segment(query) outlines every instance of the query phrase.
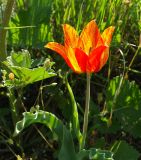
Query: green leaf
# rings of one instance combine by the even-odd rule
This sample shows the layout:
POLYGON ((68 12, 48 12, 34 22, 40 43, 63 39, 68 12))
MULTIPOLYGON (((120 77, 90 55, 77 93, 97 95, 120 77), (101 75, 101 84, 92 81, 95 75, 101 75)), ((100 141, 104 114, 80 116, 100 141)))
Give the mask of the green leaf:
POLYGON ((63 130, 63 136, 61 149, 59 153, 59 160, 77 160, 76 158, 76 154, 74 149, 74 145, 70 131, 65 128, 67 127, 64 127, 63 130))
POLYGON ((114 160, 113 157, 113 153, 112 153, 109 151, 97 149, 92 149, 90 150, 89 159, 92 160, 114 160))
POLYGON ((28 112, 23 113, 23 118, 21 121, 17 122, 15 129, 14 136, 18 135, 21 131, 29 126, 29 125, 37 123, 40 123, 44 125, 49 128, 52 132, 53 133, 57 135, 58 139, 61 144, 61 148, 58 156, 59 160, 84 160, 84 158, 86 158, 92 160, 113 160, 112 158, 113 154, 111 152, 103 150, 93 148, 89 150, 81 150, 77 155, 75 152, 73 140, 70 132, 63 124, 54 114, 47 112, 39 110, 34 113, 28 112))
POLYGON ((73 130, 77 138, 78 138, 79 144, 81 147, 82 139, 82 135, 80 131, 79 121, 78 114, 77 106, 74 96, 73 92, 70 85, 69 84, 67 78, 66 79, 66 84, 69 94, 71 102, 71 107, 72 105, 71 110, 71 114, 70 112, 71 117, 71 121, 73 130))
POLYGON ((41 80, 55 76, 57 75, 53 72, 51 71, 53 70, 49 71, 45 71, 47 70, 43 67, 39 67, 34 69, 30 69, 22 67, 12 66, 8 66, 8 67, 14 74, 18 79, 18 80, 13 81, 9 81, 9 80, 5 82, 5 85, 25 85, 33 83, 41 80))
POLYGON ((55 115, 48 112, 43 111, 39 110, 41 111, 37 111, 34 113, 27 112, 23 113, 24 118, 16 124, 14 135, 15 136, 21 132, 21 131, 27 127, 32 124, 39 123, 43 124, 44 125, 49 128, 52 132, 53 133, 57 135, 59 141, 62 145, 61 144, 61 149, 59 155, 59 160, 77 160, 76 158, 75 149, 74 151, 74 146, 71 134, 63 124, 55 115))
POLYGON ((84 149, 80 151, 77 155, 77 160, 83 160, 85 157, 85 159, 94 160, 114 160, 113 157, 113 153, 109 151, 98 149, 94 148, 90 148, 92 149, 86 150, 84 149))
POLYGON ((31 67, 33 68, 44 64, 45 58, 43 57, 39 58, 37 58, 33 60, 32 61, 31 67))
POLYGON ((138 160, 138 159, 140 155, 138 151, 136 150, 130 145, 124 141, 117 141, 114 146, 113 150, 114 154, 114 159, 117 160, 138 160))
POLYGON ((12 51, 11 54, 11 56, 7 57, 8 64, 12 66, 17 66, 21 67, 30 68, 31 66, 31 59, 30 54, 27 50, 23 50, 23 51, 16 53, 12 51))
POLYGON ((7 61, 4 61, 3 63, 8 69, 8 73, 10 69, 10 71, 16 76, 12 81, 6 79, 5 82, 5 86, 24 86, 28 84, 36 82, 44 79, 49 78, 56 75, 52 69, 51 68, 54 63, 55 62, 50 62, 50 59, 46 59, 47 63, 48 66, 45 66, 31 69, 31 59, 30 55, 28 51, 22 50, 24 51, 16 53, 12 52, 11 55, 12 56, 7 57, 7 61))
POLYGON ((139 137, 141 137, 141 118, 140 120, 141 114, 141 92, 138 85, 133 81, 131 82, 128 80, 123 79, 122 83, 121 84, 122 77, 118 76, 118 77, 113 78, 110 82, 108 89, 106 92, 106 110, 108 114, 112 111, 113 113, 112 122, 111 124, 107 129, 100 126, 99 129, 100 130, 102 131, 111 133, 116 132, 120 130, 124 131, 129 134, 130 134, 136 138, 139 137))
POLYGON ((80 151, 77 155, 77 160, 82 160, 87 158, 88 159, 90 151, 88 150, 83 149, 83 150, 80 151))
POLYGON ((24 112, 23 115, 24 116, 22 120, 18 122, 17 123, 15 129, 14 136, 16 136, 18 134, 25 128, 32 124, 36 123, 40 123, 46 125, 51 131, 56 133, 58 136, 58 138, 62 139, 63 137, 63 123, 54 115, 48 112, 41 111, 39 110, 34 113, 28 112, 24 112))
POLYGON ((123 77, 118 76, 118 77, 113 78, 113 80, 111 80, 109 87, 106 93, 107 106, 112 107, 116 107, 114 108, 118 109, 116 108, 121 109, 124 107, 128 108, 129 107, 134 108, 132 109, 138 110, 140 105, 138 104, 141 104, 141 93, 139 88, 138 85, 136 85, 134 81, 130 82, 127 80, 123 80, 122 84, 120 84, 120 82, 122 78, 123 77), (112 103, 113 101, 114 98, 115 100, 115 106, 113 106, 114 104, 112 103))

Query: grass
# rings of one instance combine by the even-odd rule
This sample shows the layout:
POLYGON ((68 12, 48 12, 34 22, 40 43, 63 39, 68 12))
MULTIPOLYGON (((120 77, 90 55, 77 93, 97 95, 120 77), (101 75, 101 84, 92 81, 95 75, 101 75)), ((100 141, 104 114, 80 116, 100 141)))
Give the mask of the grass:
MULTIPOLYGON (((117 111, 124 108, 115 108, 113 114, 113 120, 109 121, 111 110, 108 108, 112 102, 106 96, 116 92, 116 86, 118 89, 118 79, 110 80, 114 77, 122 74, 129 69, 128 74, 126 78, 130 80, 124 83, 123 88, 129 92, 128 88, 134 93, 129 95, 136 96, 139 102, 141 84, 140 79, 141 70, 140 69, 141 52, 140 48, 137 50, 139 43, 139 37, 141 33, 141 2, 138 0, 86 0, 32 0, 17 0, 12 12, 11 19, 9 24, 7 40, 9 54, 11 50, 29 49, 32 54, 32 57, 42 63, 40 60, 41 57, 49 57, 51 60, 56 62, 54 70, 58 73, 58 77, 51 80, 51 81, 59 83, 55 88, 51 86, 45 88, 42 92, 42 97, 39 97, 39 105, 44 101, 44 109, 53 113, 54 113, 66 123, 69 118, 69 106, 70 108, 69 95, 62 79, 68 68, 57 54, 52 54, 51 50, 45 50, 44 45, 50 41, 63 42, 63 33, 61 24, 67 23, 70 24, 76 28, 78 32, 92 19, 96 20, 101 32, 107 27, 113 24, 116 28, 111 46, 111 51, 109 61, 100 73, 92 76, 91 87, 91 99, 90 128, 88 141, 88 145, 100 146, 102 148, 112 149, 119 144, 116 140, 125 140, 124 145, 127 152, 133 147, 132 153, 136 155, 135 151, 141 152, 140 143, 140 137, 138 134, 137 130, 128 130, 124 124, 123 127, 123 131, 115 122, 118 116, 122 119, 118 122, 124 123, 124 117, 117 111), (115 124, 115 128, 111 125, 111 129, 106 127, 111 123, 115 124), (135 79, 135 84, 129 82, 135 79), (93 143, 93 136, 97 141, 93 143), (136 88, 135 95, 133 88, 136 88), (97 120, 97 124, 92 122, 97 120), (109 91, 106 90, 109 85, 109 91), (106 102, 109 106, 106 106, 106 102), (139 87, 136 86, 137 83, 139 87)), ((34 159, 50 159, 56 156, 58 145, 48 130, 44 126, 38 125, 31 127, 26 130, 16 139, 12 137, 14 127, 11 122, 10 105, 8 101, 7 92, 6 88, 0 88, 0 101, 3 102, 0 106, 0 112, 1 116, 0 121, 0 144, 1 160, 4 160, 8 158, 15 159, 16 155, 20 155, 24 159, 31 157, 34 159)), ((69 80, 73 89, 79 108, 80 120, 81 124, 84 110, 83 106, 84 102, 85 75, 75 75, 70 72, 69 76, 69 80)), ((28 111, 33 106, 39 92, 40 82, 25 87, 22 100, 28 111)), ((129 110, 121 112, 131 116, 127 117, 126 124, 133 123, 129 120, 137 120, 135 115, 132 119, 130 119, 135 112, 132 108, 130 113, 129 110)), ((50 81, 45 79, 41 84, 46 86, 50 81)), ((0 2, 0 16, 2 16, 3 5, 0 2)), ((127 101, 132 97, 129 96, 124 93, 127 101)), ((20 107, 20 117, 23 111, 20 107)), ((131 103, 135 106, 136 106, 136 103, 131 103)), ((15 96, 17 93, 15 90, 15 96)))

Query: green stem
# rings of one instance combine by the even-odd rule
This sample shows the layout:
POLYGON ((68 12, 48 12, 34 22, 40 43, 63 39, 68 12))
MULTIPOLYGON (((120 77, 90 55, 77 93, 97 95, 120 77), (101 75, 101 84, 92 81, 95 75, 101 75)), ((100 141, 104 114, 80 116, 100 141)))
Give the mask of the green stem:
POLYGON ((83 135, 81 148, 82 150, 85 146, 85 143, 87 134, 88 122, 89 109, 90 99, 90 77, 91 77, 90 73, 87 73, 87 78, 86 93, 86 98, 85 111, 84 116, 83 131, 83 135))
POLYGON ((125 77, 128 77, 128 73, 137 55, 140 49, 140 46, 138 46, 138 47, 129 65, 125 74, 125 77))
POLYGON ((26 112, 26 108, 25 108, 21 98, 22 98, 22 89, 18 89, 17 91, 18 95, 16 98, 15 93, 15 88, 14 87, 10 87, 8 88, 9 94, 9 100, 11 108, 11 111, 13 124, 14 128, 17 122, 18 122, 20 117, 19 111, 22 107, 26 112))
POLYGON ((14 94, 14 89, 9 87, 8 89, 9 93, 9 99, 11 108, 11 112, 12 116, 13 125, 15 128, 16 123, 18 120, 18 113, 16 103, 16 98, 14 94))
POLYGON ((6 38, 7 30, 4 28, 7 27, 11 16, 12 10, 14 3, 15 0, 8 0, 6 6, 3 16, 2 22, 0 30, 0 60, 2 61, 6 59, 6 49, 7 51, 6 46, 6 38))
MULTIPOLYGON (((16 124, 19 120, 20 119, 19 115, 20 117, 19 110, 19 109, 21 106, 18 101, 18 99, 21 100, 20 94, 19 93, 17 97, 16 98, 14 91, 16 90, 12 87, 10 87, 8 88, 9 94, 9 99, 11 110, 12 119, 13 123, 13 127, 15 128, 16 124)), ((21 142, 20 136, 16 137, 14 137, 14 141, 21 151, 21 153, 24 153, 24 151, 22 147, 21 142)))

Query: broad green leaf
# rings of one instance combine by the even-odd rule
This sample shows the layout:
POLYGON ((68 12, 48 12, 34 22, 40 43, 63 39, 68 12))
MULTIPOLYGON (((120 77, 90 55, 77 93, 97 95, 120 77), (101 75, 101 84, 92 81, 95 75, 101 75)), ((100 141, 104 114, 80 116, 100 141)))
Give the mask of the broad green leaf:
POLYGON ((44 125, 49 128, 52 132, 52 133, 56 134, 61 145, 61 148, 58 156, 59 160, 82 160, 85 158, 92 160, 92 159, 97 160, 113 160, 112 157, 112 153, 108 151, 101 150, 92 148, 93 149, 88 150, 84 150, 80 151, 77 155, 75 152, 73 140, 70 132, 64 125, 54 114, 47 112, 39 110, 34 113, 28 112, 23 113, 23 118, 21 121, 17 122, 15 129, 14 136, 18 135, 21 132, 26 128, 32 124, 39 123, 43 124, 44 125), (102 159, 99 159, 100 158, 102 159))
POLYGON ((55 62, 50 62, 50 59, 46 59, 45 62, 47 64, 42 67, 34 68, 30 68, 31 66, 31 59, 30 55, 28 51, 23 51, 21 52, 16 53, 12 52, 11 55, 12 56, 7 57, 7 61, 4 61, 3 63, 8 69, 8 73, 10 69, 10 71, 15 75, 14 79, 11 81, 6 79, 5 82, 5 86, 24 86, 31 83, 55 76, 56 75, 52 69, 51 68, 54 63, 55 62))
POLYGON ((118 76, 118 77, 113 78, 113 80, 111 80, 109 87, 106 93, 107 106, 110 107, 115 107, 115 109, 121 109, 131 107, 133 109, 138 110, 141 103, 141 93, 139 89, 138 85, 136 85, 134 81, 130 82, 127 80, 123 80, 122 84, 120 86, 120 81, 122 77, 118 76), (115 100, 115 104, 113 104, 113 99, 115 100))
POLYGON ((83 150, 80 151, 77 155, 77 160, 82 160, 87 158, 88 160, 90 151, 88 150, 83 149, 83 150))
POLYGON ((63 137, 63 123, 54 115, 48 112, 42 111, 39 110, 34 113, 28 112, 24 112, 23 115, 23 119, 21 121, 17 122, 15 129, 14 135, 16 136, 18 134, 24 129, 30 125, 35 123, 39 123, 43 124, 49 128, 50 130, 58 135, 58 138, 62 139, 63 137))
POLYGON ((63 137, 62 141, 61 139, 62 143, 61 149, 59 153, 59 158, 58 156, 59 160, 77 160, 76 158, 76 154, 74 149, 74 145, 70 131, 66 129, 66 128, 64 125, 63 132, 63 137))
POLYGON ((43 57, 35 59, 32 61, 31 67, 33 68, 44 64, 45 60, 45 58, 43 57))
POLYGON ((74 146, 71 134, 59 119, 54 115, 48 112, 43 111, 39 110, 41 111, 37 111, 34 113, 27 112, 23 113, 23 119, 16 124, 14 135, 15 136, 21 132, 21 131, 27 127, 32 124, 39 123, 43 124, 44 125, 49 128, 52 132, 53 133, 57 135, 58 139, 61 144, 61 149, 59 153, 59 160, 77 160, 76 158, 75 149, 74 151, 74 146))
POLYGON ((92 149, 86 150, 84 149, 80 151, 77 155, 77 160, 89 159, 90 160, 114 160, 113 157, 113 153, 109 151, 98 149, 94 148, 90 148, 92 149))
POLYGON ((113 153, 112 153, 109 151, 97 149, 92 149, 90 150, 89 159, 92 160, 114 160, 113 157, 113 153))
POLYGON ((80 131, 79 121, 78 114, 77 106, 74 96, 73 92, 70 85, 69 84, 66 78, 66 84, 69 94, 71 102, 71 114, 70 112, 71 117, 72 127, 74 131, 77 138, 78 138, 79 144, 81 147, 82 135, 80 131))
POLYGON ((112 109, 113 115, 111 122, 112 122, 110 126, 106 128, 105 126, 104 129, 101 125, 99 128, 99 130, 106 132, 112 133, 121 130, 127 132, 136 138, 141 136, 141 92, 138 85, 133 81, 131 82, 128 80, 123 79, 122 84, 121 82, 121 78, 123 78, 119 76, 114 78, 110 81, 110 83, 108 89, 106 92, 106 108, 108 112, 109 113, 112 109))
POLYGON ((24 68, 25 67, 12 66, 7 67, 13 72, 17 79, 14 80, 16 81, 9 81, 9 80, 5 82, 5 85, 25 85, 33 83, 41 80, 55 76, 57 75, 53 72, 52 71, 54 70, 50 71, 45 71, 47 70, 43 67, 40 67, 32 69, 24 68))
POLYGON ((114 154, 114 159, 117 160, 138 160, 139 156, 140 156, 139 152, 130 145, 124 141, 117 141, 114 146, 113 150, 114 154))
POLYGON ((30 68, 31 66, 31 60, 30 53, 26 50, 22 50, 24 51, 21 51, 17 53, 13 52, 12 50, 11 55, 12 56, 7 57, 8 64, 12 66, 17 66, 21 67, 30 68))

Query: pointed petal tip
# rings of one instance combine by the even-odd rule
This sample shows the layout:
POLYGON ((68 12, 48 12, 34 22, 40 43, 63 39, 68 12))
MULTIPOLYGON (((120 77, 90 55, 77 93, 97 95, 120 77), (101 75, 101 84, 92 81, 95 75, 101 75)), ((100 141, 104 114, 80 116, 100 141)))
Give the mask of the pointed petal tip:
POLYGON ((96 19, 92 19, 92 20, 87 23, 93 22, 96 23, 96 19))
POLYGON ((109 27, 111 30, 111 32, 114 32, 115 28, 115 26, 111 26, 109 27))
POLYGON ((55 42, 50 42, 45 45, 43 46, 46 48, 50 48, 50 46, 55 42))
POLYGON ((46 48, 48 48, 48 44, 47 44, 43 46, 46 48))
POLYGON ((112 41, 112 36, 115 29, 115 26, 111 26, 107 28, 103 31, 102 35, 103 41, 104 39, 105 44, 110 45, 111 39, 112 41))
POLYGON ((72 28, 73 28, 71 25, 67 24, 62 24, 63 29, 72 28))
POLYGON ((55 47, 61 46, 62 45, 56 42, 49 42, 43 47, 51 49, 55 47))
POLYGON ((61 24, 61 25, 64 30, 64 27, 68 24, 61 24))

